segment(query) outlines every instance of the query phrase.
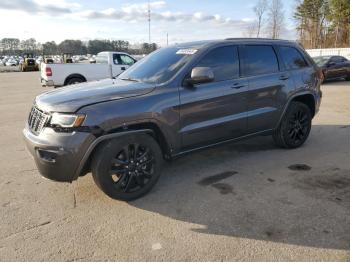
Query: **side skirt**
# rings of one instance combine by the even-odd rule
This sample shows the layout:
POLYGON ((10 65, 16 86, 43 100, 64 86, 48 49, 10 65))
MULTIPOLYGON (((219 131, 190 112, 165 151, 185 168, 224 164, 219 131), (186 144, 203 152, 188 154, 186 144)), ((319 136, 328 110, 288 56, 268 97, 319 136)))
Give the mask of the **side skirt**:
POLYGON ((237 142, 238 141, 243 140, 257 136, 263 136, 272 135, 273 131, 273 129, 269 129, 269 130, 262 131, 247 135, 239 137, 226 140, 203 146, 198 147, 189 149, 187 150, 181 151, 178 153, 171 155, 171 158, 174 159, 178 158, 182 156, 193 152, 210 148, 219 146, 233 142, 237 142))

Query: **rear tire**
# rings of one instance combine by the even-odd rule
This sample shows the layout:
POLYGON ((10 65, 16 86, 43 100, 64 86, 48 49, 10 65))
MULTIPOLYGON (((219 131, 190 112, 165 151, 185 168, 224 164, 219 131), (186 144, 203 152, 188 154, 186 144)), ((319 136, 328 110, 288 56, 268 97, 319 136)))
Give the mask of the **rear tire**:
POLYGON ((67 81, 66 85, 71 85, 78 84, 84 82, 85 82, 82 78, 74 77, 75 78, 71 78, 67 81))
POLYGON ((299 147, 303 145, 307 139, 311 130, 312 116, 310 108, 306 105, 300 102, 292 101, 289 106, 278 128, 274 131, 273 138, 276 144, 281 147, 286 148, 295 148, 299 147))
POLYGON ((134 200, 141 197, 150 191, 159 179, 161 172, 162 161, 163 161, 161 150, 157 142, 150 136, 146 134, 139 134, 135 135, 128 135, 115 139, 107 141, 98 147, 93 156, 92 163, 92 173, 94 181, 101 190, 110 197, 114 199, 128 201, 134 200))

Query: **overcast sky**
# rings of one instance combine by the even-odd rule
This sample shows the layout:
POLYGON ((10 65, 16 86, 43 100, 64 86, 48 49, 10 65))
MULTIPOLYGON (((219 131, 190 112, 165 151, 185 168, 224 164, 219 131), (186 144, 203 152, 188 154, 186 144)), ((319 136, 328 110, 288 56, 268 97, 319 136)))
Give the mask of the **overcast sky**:
MULTIPOLYGON (((61 0, 0 0, 0 38, 9 37, 14 37, 22 39, 33 37, 42 42, 52 40, 59 42, 65 39, 79 39, 83 40, 96 39, 124 39, 133 43, 148 42, 147 5, 146 0, 61 0)), ((246 29, 254 18, 252 9, 256 0, 189 0, 157 1, 151 1, 152 11, 152 41, 162 45, 166 44, 166 34, 169 33, 169 43, 206 39, 215 39, 245 36, 246 29)), ((291 39, 295 37, 294 29, 292 18, 295 0, 283 0, 284 8, 286 12, 285 29, 281 37, 291 39)))

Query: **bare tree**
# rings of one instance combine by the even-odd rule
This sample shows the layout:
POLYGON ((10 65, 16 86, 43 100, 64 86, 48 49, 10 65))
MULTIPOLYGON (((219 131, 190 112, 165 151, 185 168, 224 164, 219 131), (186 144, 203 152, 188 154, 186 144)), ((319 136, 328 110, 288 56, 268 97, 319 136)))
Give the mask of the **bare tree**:
POLYGON ((244 37, 246 37, 250 38, 255 37, 257 29, 256 27, 257 25, 258 24, 254 22, 256 21, 249 23, 246 27, 243 33, 244 37))
POLYGON ((269 3, 268 14, 269 18, 268 23, 268 28, 270 32, 271 38, 275 39, 279 37, 282 28, 284 23, 284 12, 283 5, 281 0, 271 0, 270 5, 269 3))
POLYGON ((256 37, 259 38, 262 26, 263 26, 263 21, 264 15, 267 10, 268 6, 268 4, 267 0, 259 0, 253 8, 253 10, 256 16, 257 21, 257 25, 256 26, 257 32, 256 37))

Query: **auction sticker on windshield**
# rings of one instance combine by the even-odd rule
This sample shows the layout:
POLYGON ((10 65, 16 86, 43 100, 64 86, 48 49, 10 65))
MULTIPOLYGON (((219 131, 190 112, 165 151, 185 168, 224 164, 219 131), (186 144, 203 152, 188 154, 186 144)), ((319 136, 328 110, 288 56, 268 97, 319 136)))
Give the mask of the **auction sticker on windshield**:
POLYGON ((187 55, 191 55, 195 54, 198 50, 194 49, 179 49, 176 53, 176 54, 187 55))

